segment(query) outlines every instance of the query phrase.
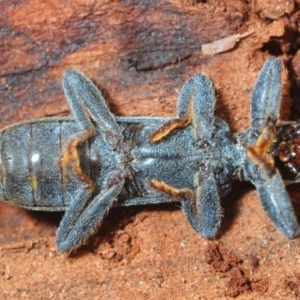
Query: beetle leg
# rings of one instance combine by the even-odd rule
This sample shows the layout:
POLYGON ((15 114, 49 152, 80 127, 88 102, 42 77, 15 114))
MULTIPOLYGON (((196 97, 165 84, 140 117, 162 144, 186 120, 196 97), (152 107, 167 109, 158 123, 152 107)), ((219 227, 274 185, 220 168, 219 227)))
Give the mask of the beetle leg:
POLYGON ((211 238, 215 237, 220 226, 223 215, 223 211, 221 206, 220 201, 217 183, 213 173, 209 166, 205 173, 202 173, 199 185, 196 189, 196 191, 194 199, 185 199, 182 203, 182 210, 192 227, 202 236, 206 238, 211 238))
POLYGON ((63 81, 63 87, 68 101, 75 118, 82 130, 76 135, 71 138, 62 152, 60 157, 59 164, 65 174, 68 164, 72 165, 76 175, 92 187, 93 183, 82 170, 80 166, 80 159, 78 151, 78 145, 83 142, 91 138, 96 134, 102 134, 107 146, 108 146, 114 149, 121 146, 123 140, 123 136, 119 128, 113 115, 109 110, 101 94, 94 84, 82 73, 74 69, 70 69, 64 74, 63 81))
POLYGON ((204 173, 199 174, 199 185, 196 189, 196 193, 188 189, 182 189, 178 190, 165 183, 154 180, 148 181, 150 186, 160 192, 166 194, 171 197, 174 197, 174 202, 181 202, 182 207, 182 211, 193 228, 202 236, 208 238, 214 238, 220 226, 222 217, 223 216, 222 209, 220 202, 217 184, 210 166, 208 166, 204 173))
POLYGON ((253 130, 260 133, 263 129, 269 118, 276 120, 278 117, 280 107, 281 97, 281 70, 282 64, 280 59, 272 58, 267 60, 263 67, 255 84, 252 95, 251 100, 251 125, 253 130))
POLYGON ((125 201, 122 201, 115 203, 115 206, 129 206, 148 205, 157 204, 172 203, 177 202, 179 201, 175 198, 170 197, 166 195, 161 195, 157 196, 148 196, 138 197, 130 199, 126 199, 125 201))
POLYGON ((99 134, 102 134, 108 145, 115 148, 120 141, 123 141, 123 136, 114 116, 110 111, 100 92, 90 79, 88 78, 82 73, 74 69, 70 69, 64 74, 63 81, 63 87, 67 98, 73 113, 76 120, 84 131, 90 131, 94 126, 99 134))
POLYGON ((67 253, 75 249, 83 243, 97 228, 100 223, 113 205, 122 189, 124 182, 124 177, 119 175, 121 173, 117 172, 108 174, 109 179, 106 183, 106 188, 98 195, 91 199, 91 189, 81 188, 77 193, 72 201, 61 222, 57 232, 56 242, 57 248, 60 252, 67 253))
POLYGON ((282 233, 289 238, 292 238, 300 234, 300 230, 296 216, 288 194, 286 190, 280 174, 274 166, 274 159, 268 156, 268 152, 276 134, 276 121, 269 118, 266 126, 263 130, 257 141, 256 145, 247 147, 247 154, 254 164, 259 165, 260 175, 262 180, 251 180, 256 187, 262 204, 268 216, 282 233))
POLYGON ((215 98, 215 93, 212 82, 206 75, 202 74, 196 74, 188 80, 186 84, 185 84, 179 97, 177 108, 179 113, 179 118, 183 118, 186 116, 190 116, 191 122, 194 125, 196 138, 202 139, 208 141, 212 138, 212 134, 215 128, 213 124, 214 124, 214 112, 216 99, 215 98))
POLYGON ((276 169, 275 174, 269 177, 265 172, 265 180, 263 183, 259 182, 254 182, 259 195, 260 199, 265 211, 268 216, 276 226, 286 237, 291 238, 298 236, 300 234, 300 230, 298 222, 290 199, 288 194, 286 190, 280 174, 276 169))
POLYGON ((92 82, 83 74, 77 70, 71 69, 64 74, 63 81, 63 87, 75 119, 81 129, 79 133, 70 139, 61 154, 59 165, 63 170, 63 174, 68 173, 75 176, 74 181, 79 180, 81 183, 66 212, 58 230, 56 242, 58 250, 62 252, 69 252, 77 247, 95 230, 97 226, 111 207, 122 189, 124 182, 124 178, 120 175, 112 173, 108 174, 108 178, 114 178, 108 182, 100 194, 91 199, 91 196, 94 189, 94 183, 82 170, 80 166, 80 156, 78 152, 78 145, 91 138, 97 134, 102 136, 107 146, 115 150, 122 148, 123 137, 122 133, 114 117, 109 110, 101 94, 92 82))
POLYGON ((212 83, 206 75, 202 74, 196 74, 187 81, 183 87, 179 97, 177 107, 180 118, 169 121, 152 134, 149 139, 150 142, 157 142, 169 134, 175 129, 184 127, 193 124, 195 128, 196 138, 209 141, 212 136, 214 128, 213 122, 214 118, 215 96, 212 83))

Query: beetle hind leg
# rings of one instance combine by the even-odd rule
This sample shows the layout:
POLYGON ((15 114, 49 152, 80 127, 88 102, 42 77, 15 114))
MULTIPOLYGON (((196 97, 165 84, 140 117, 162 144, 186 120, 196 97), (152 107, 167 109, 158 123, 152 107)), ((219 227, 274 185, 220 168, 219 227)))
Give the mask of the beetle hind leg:
POLYGON ((122 145, 124 138, 115 118, 109 109, 103 97, 100 92, 90 79, 89 79, 82 73, 74 69, 70 69, 64 74, 63 81, 63 88, 71 108, 73 114, 82 132, 81 134, 80 132, 77 139, 75 136, 74 140, 82 141, 91 137, 96 134, 101 135, 108 147, 114 150, 122 145))
POLYGON ((92 128, 96 128, 97 132, 103 134, 106 141, 109 146, 114 147, 116 143, 123 140, 123 136, 114 116, 110 111, 103 97, 100 92, 90 79, 88 78, 82 73, 74 69, 70 69, 63 75, 63 88, 76 120, 79 124, 83 131, 88 131, 92 128))
POLYGON ((119 172, 111 172, 107 177, 106 186, 100 193, 100 194, 91 199, 92 190, 88 189, 85 187, 81 188, 74 196, 62 220, 57 232, 56 241, 56 245, 58 250, 63 253, 68 253, 79 247, 98 227, 98 226, 113 205, 122 189, 124 183, 124 179, 119 172))
POLYGON ((67 172, 68 166, 72 166, 76 176, 91 187, 93 186, 93 182, 82 170, 80 166, 80 159, 78 150, 78 146, 85 141, 90 139, 96 135, 101 135, 108 147, 114 150, 122 148, 123 137, 122 133, 114 117, 108 108, 100 92, 90 79, 89 79, 82 73, 74 69, 70 69, 63 75, 63 88, 75 118, 80 128, 80 131, 68 141, 60 156, 59 165, 62 168, 63 174, 67 172))

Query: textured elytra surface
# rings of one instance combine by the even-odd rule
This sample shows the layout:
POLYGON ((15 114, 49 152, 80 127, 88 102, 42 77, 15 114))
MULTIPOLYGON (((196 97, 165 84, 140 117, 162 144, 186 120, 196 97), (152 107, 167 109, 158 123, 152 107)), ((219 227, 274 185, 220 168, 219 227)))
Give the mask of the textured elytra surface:
MULTIPOLYGON (((52 115, 64 115, 69 113, 69 108, 64 98, 61 86, 61 77, 64 70, 72 66, 83 70, 103 91, 112 111, 117 115, 129 115, 174 116, 178 91, 187 78, 196 73, 205 72, 213 79, 218 96, 216 114, 228 122, 232 130, 247 128, 249 124, 249 100, 255 79, 265 59, 272 55, 280 55, 289 70, 283 73, 283 89, 282 118, 288 119, 291 105, 291 94, 295 103, 292 110, 293 119, 297 119, 297 82, 299 66, 298 41, 298 1, 280 2, 274 8, 271 1, 246 4, 242 1, 201 1, 182 1, 138 2, 131 1, 67 2, 16 1, 1 4, 1 68, 0 92, 1 110, 1 126, 23 120, 52 115), (201 44, 253 29, 256 33, 241 41, 231 51, 210 57, 205 56, 200 52, 201 44)), ((92 299, 104 297, 150 299, 211 299, 238 296, 243 299, 277 298, 294 299, 299 294, 299 240, 287 241, 274 227, 265 215, 254 190, 250 185, 238 183, 222 204, 225 209, 225 218, 217 241, 208 241, 199 237, 189 226, 176 206, 137 208, 120 208, 112 210, 100 230, 87 247, 70 257, 63 257, 54 250, 54 234, 62 215, 28 212, 1 204, 0 209, 0 242, 2 247, 0 261, 1 298, 45 298, 92 299)), ((294 199, 300 199, 295 185, 292 195, 294 199)))

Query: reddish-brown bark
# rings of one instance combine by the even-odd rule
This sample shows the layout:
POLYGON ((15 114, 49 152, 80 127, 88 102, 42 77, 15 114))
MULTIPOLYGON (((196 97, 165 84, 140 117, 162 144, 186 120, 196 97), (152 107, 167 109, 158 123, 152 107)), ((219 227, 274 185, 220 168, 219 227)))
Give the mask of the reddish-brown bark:
MULTIPOLYGON (((192 0, 142 1, 77 1, 14 0, 0 2, 1 17, 0 22, 0 104, 1 126, 24 120, 46 116, 67 115, 70 111, 61 87, 61 77, 66 68, 75 67, 85 72, 103 92, 113 113, 120 115, 175 116, 177 95, 185 80, 196 73, 205 72, 213 79, 218 97, 216 114, 227 121, 233 131, 247 128, 249 124, 249 101, 254 82, 264 61, 272 55, 281 57, 287 69, 282 76, 283 86, 281 119, 288 119, 293 104, 292 117, 299 118, 299 52, 299 1, 266 1, 218 0, 198 1, 192 0), (229 51, 206 57, 201 51, 202 45, 236 34, 242 34, 248 30, 255 33, 241 40, 229 51)), ((56 213, 29 212, 0 203, 0 299, 225 299, 238 296, 242 299, 293 299, 299 296, 300 278, 299 274, 300 252, 299 239, 288 240, 279 233, 264 213, 254 189, 249 184, 236 183, 232 191, 222 202, 225 212, 222 228, 216 241, 209 241, 196 234, 177 207, 170 205, 155 207, 113 209, 88 245, 69 257, 60 255, 54 248, 54 236, 62 214, 56 213)), ((296 185, 291 191, 294 199, 300 199, 296 185)))

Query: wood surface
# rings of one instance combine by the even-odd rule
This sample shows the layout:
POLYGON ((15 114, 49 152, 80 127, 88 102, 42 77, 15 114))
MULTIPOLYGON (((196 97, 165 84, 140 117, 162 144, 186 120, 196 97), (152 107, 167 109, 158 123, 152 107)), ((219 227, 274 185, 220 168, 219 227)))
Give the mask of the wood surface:
MULTIPOLYGON (((299 118, 300 38, 300 1, 184 0, 99 1, 79 0, 75 1, 13 0, 0 2, 0 113, 1 127, 17 122, 47 116, 63 116, 71 114, 61 86, 62 73, 69 68, 78 68, 87 74, 102 91, 113 113, 119 116, 176 116, 176 105, 178 93, 186 80, 195 73, 206 73, 213 79, 217 95, 216 115, 226 120, 234 132, 249 127, 250 99, 254 82, 265 60, 272 56, 280 57, 284 62, 281 119, 299 118), (253 30, 251 35, 239 40, 232 49, 213 55, 204 55, 201 50, 202 45, 253 30)), ((89 243, 71 256, 63 256, 54 249, 55 232, 63 213, 31 212, 0 203, 0 299, 230 299, 235 296, 244 299, 298 299, 300 292, 300 248, 299 239, 288 240, 281 235, 264 213, 255 190, 250 184, 237 182, 230 193, 222 202, 224 209, 223 223, 218 237, 211 241, 200 237, 190 226, 176 205, 113 209, 89 243)), ((297 185, 289 189, 297 207, 300 197, 297 185)))

